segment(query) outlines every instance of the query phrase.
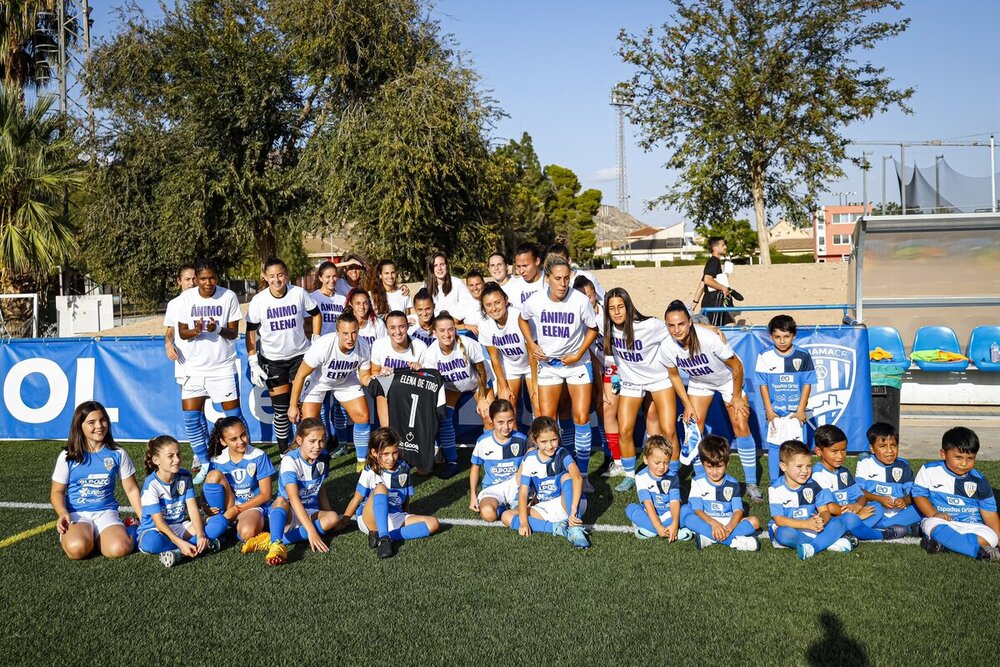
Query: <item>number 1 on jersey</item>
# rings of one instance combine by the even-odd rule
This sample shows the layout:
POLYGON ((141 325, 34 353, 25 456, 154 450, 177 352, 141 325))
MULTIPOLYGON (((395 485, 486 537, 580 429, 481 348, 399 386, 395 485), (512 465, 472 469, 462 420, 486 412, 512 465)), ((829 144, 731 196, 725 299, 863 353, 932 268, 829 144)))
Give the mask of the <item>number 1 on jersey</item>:
POLYGON ((408 427, 411 429, 415 427, 415 421, 419 397, 417 394, 410 394, 412 401, 408 427))

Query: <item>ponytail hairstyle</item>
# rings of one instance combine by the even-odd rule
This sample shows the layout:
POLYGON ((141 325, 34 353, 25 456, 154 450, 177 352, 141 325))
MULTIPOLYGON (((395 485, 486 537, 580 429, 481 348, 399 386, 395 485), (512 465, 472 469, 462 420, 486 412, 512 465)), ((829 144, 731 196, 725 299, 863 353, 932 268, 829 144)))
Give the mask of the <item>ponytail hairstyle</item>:
POLYGON ((374 322, 377 317, 373 307, 370 295, 361 287, 351 289, 347 296, 344 311, 347 312, 349 308, 353 313, 353 300, 356 295, 363 295, 369 304, 368 312, 365 323, 361 323, 361 318, 355 311, 354 314, 358 318, 359 326, 363 327, 370 323, 374 322))
POLYGON ((284 261, 274 256, 270 256, 264 263, 263 272, 266 273, 268 269, 274 266, 280 266, 286 273, 289 273, 288 267, 284 261))
POLYGON ((430 301, 433 307, 434 299, 432 293, 427 287, 421 287, 414 296, 412 300, 414 304, 419 301, 430 301))
POLYGON ((295 430, 295 439, 292 448, 298 447, 300 443, 300 439, 304 437, 311 432, 319 430, 325 434, 326 430, 325 426, 320 418, 310 417, 301 420, 295 430))
POLYGON ((498 293, 503 296, 503 298, 508 308, 510 303, 508 295, 498 283, 491 281, 485 284, 480 296, 480 311, 483 317, 487 317, 487 314, 483 302, 488 295, 498 293))
POLYGON ((615 326, 611 320, 608 306, 612 298, 619 298, 623 300, 626 312, 625 320, 622 327, 625 342, 628 350, 634 350, 635 339, 634 328, 634 323, 643 321, 650 318, 637 310, 628 292, 624 288, 616 287, 609 290, 605 295, 604 308, 604 330, 605 334, 604 345, 604 351, 606 355, 611 355, 612 351, 615 326))
POLYGON ((427 262, 425 284, 431 294, 435 294, 438 289, 437 279, 434 274, 434 263, 437 258, 443 258, 448 266, 448 271, 441 283, 440 289, 445 296, 449 295, 453 287, 450 272, 450 264, 447 253, 441 251, 437 251, 431 255, 427 262))
POLYGON ((555 254, 562 257, 569 262, 570 260, 570 252, 568 247, 566 244, 566 236, 558 235, 553 242, 547 249, 547 256, 555 254))
POLYGON ((533 449, 537 448, 537 439, 544 433, 550 431, 554 433, 561 438, 561 432, 558 424, 553 418, 546 416, 535 418, 529 430, 528 439, 529 448, 533 449))
POLYGON ((180 446, 178 441, 172 436, 168 435, 160 435, 149 440, 147 444, 147 449, 144 456, 144 465, 147 475, 154 473, 158 468, 153 462, 153 457, 158 455, 166 446, 173 445, 180 446))
POLYGON ((560 255, 555 253, 547 255, 544 262, 544 276, 549 277, 555 268, 561 266, 565 266, 572 274, 572 269, 567 259, 560 255))
POLYGON ((195 264, 189 262, 181 264, 178 268, 176 277, 178 282, 185 271, 190 270, 197 272, 195 264))
MULTIPOLYGON (((319 281, 325 271, 332 269, 336 274, 337 269, 335 264, 330 261, 323 261, 318 267, 316 272, 317 280, 319 281)), ((319 285, 322 285, 321 281, 319 285)))
POLYGON ((369 441, 369 447, 366 459, 366 465, 377 475, 382 475, 383 469, 379 462, 379 456, 382 451, 390 447, 398 447, 400 443, 400 439, 396 432, 391 428, 387 427, 380 427, 371 433, 369 441))
POLYGON ((72 416, 70 430, 65 449, 67 462, 82 463, 87 453, 87 442, 82 431, 82 426, 88 415, 92 412, 99 411, 108 424, 102 442, 108 448, 114 450, 118 449, 111 432, 111 420, 105 408, 100 402, 90 400, 82 403, 76 407, 72 416))
MULTIPOLYGON (((456 331, 455 346, 459 348, 467 366, 474 375, 478 376, 477 370, 469 357, 466 349, 462 341, 462 337, 456 331)), ((432 329, 436 329, 436 326, 439 321, 449 321, 455 324, 455 318, 446 310, 442 310, 432 321, 432 329)))
POLYGON ((222 441, 224 432, 238 424, 245 427, 241 418, 236 416, 226 416, 216 420, 209 435, 208 446, 208 452, 210 459, 219 456, 226 447, 222 441))
MULTIPOLYGON (((498 413, 509 412, 516 415, 515 409, 512 403, 505 399, 496 399, 489 405, 489 415, 491 420, 495 418, 498 413)), ((515 431, 518 425, 515 422, 515 431)))
POLYGON ((674 300, 668 306, 665 312, 664 318, 672 312, 683 312, 689 323, 689 327, 687 335, 679 343, 689 351, 689 358, 694 358, 694 356, 700 353, 700 343, 693 323, 689 312, 683 301, 679 300, 674 300))
POLYGON ((386 291, 381 278, 382 269, 388 266, 395 266, 395 261, 388 259, 383 259, 378 261, 373 272, 368 273, 368 292, 370 293, 374 306, 373 311, 379 316, 386 315, 390 310, 386 291))

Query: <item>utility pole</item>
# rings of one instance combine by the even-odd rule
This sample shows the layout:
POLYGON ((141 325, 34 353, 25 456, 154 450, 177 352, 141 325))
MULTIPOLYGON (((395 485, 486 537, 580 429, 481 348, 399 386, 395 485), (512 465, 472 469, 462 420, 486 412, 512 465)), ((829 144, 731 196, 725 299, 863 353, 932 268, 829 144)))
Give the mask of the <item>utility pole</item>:
POLYGON ((611 92, 611 105, 617 108, 617 153, 618 187, 618 209, 625 213, 628 211, 627 173, 625 147, 625 109, 631 106, 631 100, 627 92, 617 85, 611 92))
POLYGON ((869 211, 868 198, 868 172, 870 168, 870 164, 868 160, 868 157, 873 155, 873 152, 869 151, 868 152, 862 151, 863 173, 863 215, 867 216, 869 211))

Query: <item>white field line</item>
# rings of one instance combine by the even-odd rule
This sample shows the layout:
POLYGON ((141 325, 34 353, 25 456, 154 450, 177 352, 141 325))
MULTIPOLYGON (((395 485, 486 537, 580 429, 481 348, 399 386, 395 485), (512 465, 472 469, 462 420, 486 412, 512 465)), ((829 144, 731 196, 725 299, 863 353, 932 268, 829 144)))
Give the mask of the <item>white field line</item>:
MULTIPOLYGON (((505 528, 501 522, 487 522, 480 519, 450 518, 437 517, 441 523, 455 526, 493 528, 505 528)), ((52 510, 51 504, 45 503, 33 503, 0 501, 0 509, 15 509, 52 510)), ((585 525, 587 531, 596 532, 621 533, 631 533, 633 529, 629 526, 610 524, 585 525)), ((892 544, 919 545, 919 539, 910 537, 888 541, 892 544)), ((120 506, 118 511, 126 513, 133 513, 131 506, 120 506)))

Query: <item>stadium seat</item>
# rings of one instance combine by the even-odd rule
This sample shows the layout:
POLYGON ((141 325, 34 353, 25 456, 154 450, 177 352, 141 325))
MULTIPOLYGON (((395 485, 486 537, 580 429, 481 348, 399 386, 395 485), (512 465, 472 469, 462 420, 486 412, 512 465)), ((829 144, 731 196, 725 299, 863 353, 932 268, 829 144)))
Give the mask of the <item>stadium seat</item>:
POLYGON ((877 348, 881 348, 892 354, 892 360, 884 363, 900 366, 905 369, 910 367, 910 363, 909 358, 906 354, 902 339, 899 333, 896 329, 891 327, 877 326, 868 328, 868 332, 869 352, 873 351, 877 348))
MULTIPOLYGON (((913 352, 939 350, 959 354, 963 353, 955 333, 951 328, 942 326, 922 326, 916 332, 913 345, 913 352)), ((917 365, 921 370, 931 372, 962 372, 970 365, 968 360, 942 362, 914 360, 917 365)))
POLYGON ((974 328, 971 334, 966 354, 978 370, 986 372, 1000 372, 1000 362, 991 362, 991 346, 995 343, 1000 344, 1000 326, 979 326, 974 328))

